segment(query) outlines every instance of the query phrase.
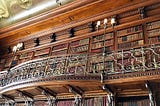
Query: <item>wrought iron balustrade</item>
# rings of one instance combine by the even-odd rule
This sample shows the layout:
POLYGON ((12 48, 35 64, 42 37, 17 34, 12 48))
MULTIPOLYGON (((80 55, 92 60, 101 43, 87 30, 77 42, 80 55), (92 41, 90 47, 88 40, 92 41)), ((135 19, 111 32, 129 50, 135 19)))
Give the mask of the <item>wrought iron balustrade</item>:
POLYGON ((110 74, 127 73, 131 72, 144 71, 155 70, 160 69, 160 45, 155 45, 157 46, 143 47, 135 49, 125 50, 109 53, 105 53, 87 54, 70 54, 62 56, 50 57, 34 60, 29 61, 24 63, 22 63, 10 69, 10 71, 6 74, 0 77, 0 86, 2 87, 14 82, 22 81, 30 79, 41 78, 53 77, 58 76, 79 75, 85 76, 88 75, 100 75, 103 71, 106 75, 110 74))

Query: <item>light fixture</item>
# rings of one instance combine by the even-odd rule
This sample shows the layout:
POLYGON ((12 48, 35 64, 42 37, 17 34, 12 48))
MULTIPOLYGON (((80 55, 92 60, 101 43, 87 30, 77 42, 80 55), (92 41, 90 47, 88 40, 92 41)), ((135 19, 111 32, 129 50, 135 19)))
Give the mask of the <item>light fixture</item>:
POLYGON ((108 20, 106 17, 104 20, 104 27, 106 30, 107 26, 108 20))
POLYGON ((116 19, 117 18, 113 17, 111 19, 111 26, 114 27, 116 23, 116 19))
POLYGON ((97 29, 98 30, 100 26, 100 21, 97 21, 96 27, 97 29))
POLYGON ((12 51, 15 53, 17 50, 17 46, 14 46, 12 51))
POLYGON ((22 42, 20 43, 19 43, 15 46, 13 47, 12 51, 15 53, 18 51, 23 49, 24 45, 22 42))

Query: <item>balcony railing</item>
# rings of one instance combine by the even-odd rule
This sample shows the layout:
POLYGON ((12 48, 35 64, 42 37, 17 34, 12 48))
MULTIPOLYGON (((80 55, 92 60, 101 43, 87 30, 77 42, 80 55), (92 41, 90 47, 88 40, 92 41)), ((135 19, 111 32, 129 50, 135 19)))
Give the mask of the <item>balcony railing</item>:
POLYGON ((160 45, 153 46, 137 48, 137 49, 124 50, 120 51, 116 51, 108 53, 87 54, 70 54, 62 56, 50 57, 34 60, 29 61, 24 63, 22 63, 10 69, 10 71, 5 75, 1 76, 0 82, 0 86, 2 87, 12 83, 21 81, 34 79, 37 78, 43 78, 59 76, 80 75, 84 76, 93 75, 100 75, 101 73, 105 73, 106 75, 110 74, 127 73, 143 71, 147 71, 160 69, 160 45))

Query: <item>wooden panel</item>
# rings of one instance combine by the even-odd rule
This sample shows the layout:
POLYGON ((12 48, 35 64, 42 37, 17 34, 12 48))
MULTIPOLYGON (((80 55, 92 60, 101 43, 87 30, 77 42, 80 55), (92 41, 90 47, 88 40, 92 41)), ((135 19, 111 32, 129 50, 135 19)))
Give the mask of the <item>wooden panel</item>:
MULTIPOLYGON (((17 43, 17 39, 19 41, 24 41, 24 38, 30 39, 34 37, 35 34, 33 33, 44 30, 45 29, 52 28, 54 26, 61 25, 69 22, 64 22, 60 20, 66 20, 66 17, 70 17, 70 16, 74 17, 73 20, 68 21, 70 22, 74 22, 78 20, 81 20, 85 18, 107 10, 113 9, 120 6, 137 2, 139 0, 134 0, 131 2, 130 2, 127 0, 120 1, 114 0, 111 1, 97 1, 97 3, 94 3, 91 5, 84 6, 83 8, 76 9, 72 11, 70 11, 64 14, 59 16, 55 16, 55 17, 49 20, 46 20, 42 22, 32 25, 23 27, 23 28, 16 30, 13 31, 15 32, 9 32, 5 34, 1 34, 1 36, 11 36, 13 37, 9 37, 3 38, 1 44, 8 43, 14 43, 11 41, 16 41, 17 43), (101 5, 101 8, 98 8, 96 7, 100 5, 101 5), (91 10, 94 8, 94 11, 91 10), (111 5, 113 6, 110 6, 111 5)), ((38 36, 40 35, 35 35, 38 36)))

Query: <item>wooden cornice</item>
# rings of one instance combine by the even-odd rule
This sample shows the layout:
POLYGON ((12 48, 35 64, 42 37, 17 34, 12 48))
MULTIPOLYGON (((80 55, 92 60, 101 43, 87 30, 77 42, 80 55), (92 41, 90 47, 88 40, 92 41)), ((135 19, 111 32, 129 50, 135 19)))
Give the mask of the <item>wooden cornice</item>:
MULTIPOLYGON (((88 17, 84 19, 80 19, 75 21, 69 22, 71 23, 66 23, 62 25, 55 27, 56 26, 46 29, 45 29, 41 31, 39 31, 35 33, 25 32, 29 34, 26 36, 21 37, 14 39, 14 43, 12 40, 12 42, 7 41, 7 45, 11 45, 15 43, 22 42, 25 40, 33 39, 34 38, 44 36, 48 34, 54 33, 60 31, 65 30, 69 28, 79 26, 92 21, 97 20, 108 17, 112 16, 116 14, 120 14, 124 12, 139 8, 140 7, 142 7, 150 5, 156 3, 160 2, 156 0, 148 0, 145 2, 141 2, 143 1, 136 3, 132 4, 132 7, 131 4, 127 6, 126 5, 124 10, 124 6, 122 6, 118 8, 108 11, 106 11, 102 13, 92 16, 88 17)), ((11 33, 9 32, 2 34, 0 37, 5 36, 10 36, 11 33)), ((89 5, 93 4, 92 2, 91 4, 87 4, 89 5)), ((78 11, 76 8, 74 11, 76 10, 78 11)), ((95 2, 94 2, 95 4, 97 3, 95 2)), ((82 7, 81 8, 85 7, 84 6, 82 7)), ((31 27, 33 25, 32 23, 31 27)), ((6 40, 6 39, 4 40, 5 42, 6 40)), ((3 41, 1 42, 5 43, 3 41)), ((88 5, 84 5, 86 6, 88 5)), ((35 24, 37 24, 36 22, 35 24)))
MULTIPOLYGON (((0 29, 0 35, 1 33, 0 39, 5 37, 10 36, 7 34, 11 31, 15 31, 21 29, 22 29, 27 26, 30 26, 40 23, 40 22, 48 20, 58 15, 61 15, 68 11, 72 10, 79 7, 84 6, 86 4, 92 3, 92 4, 96 1, 94 0, 82 0, 84 1, 79 0, 75 0, 74 2, 64 5, 62 9, 61 6, 51 10, 38 15, 33 17, 17 23, 13 25, 6 27, 0 29)), ((98 1, 99 2, 102 0, 98 1)))

